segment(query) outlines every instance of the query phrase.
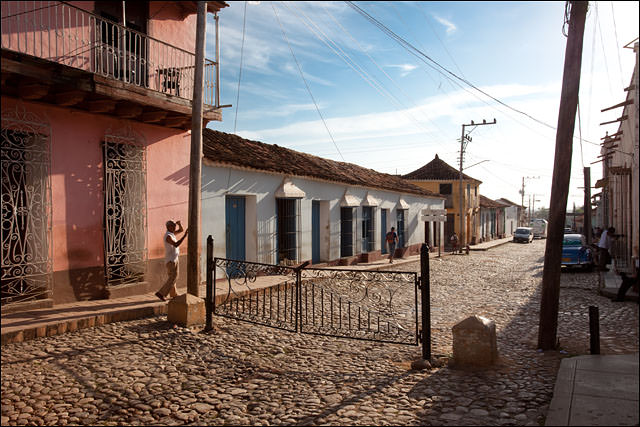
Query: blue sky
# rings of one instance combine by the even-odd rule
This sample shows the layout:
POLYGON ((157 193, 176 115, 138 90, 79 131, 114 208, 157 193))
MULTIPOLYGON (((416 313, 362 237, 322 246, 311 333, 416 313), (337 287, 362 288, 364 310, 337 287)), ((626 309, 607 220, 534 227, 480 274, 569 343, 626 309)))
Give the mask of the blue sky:
MULTIPOLYGON (((223 121, 210 123, 210 128, 336 160, 349 162, 387 173, 407 174, 432 160, 436 154, 457 169, 462 123, 498 120, 496 125, 475 127, 465 155, 466 173, 482 181, 480 193, 493 199, 503 197, 519 203, 522 178, 526 176, 525 205, 535 193, 536 207, 549 205, 555 145, 555 130, 503 106, 439 68, 424 57, 411 54, 345 2, 246 2, 233 0, 220 14, 221 78, 221 104, 233 105, 223 110, 223 121)), ((566 40, 563 33, 565 2, 374 2, 353 3, 434 61, 505 104, 556 128, 566 40)), ((569 207, 583 204, 583 166, 591 166, 592 184, 601 176, 601 163, 590 165, 600 153, 598 143, 605 132, 614 133, 618 126, 598 124, 619 117, 620 110, 603 113, 599 111, 624 100, 635 61, 634 51, 622 47, 638 36, 638 2, 590 2, 584 39, 580 96, 582 141, 574 140, 569 207)), ((215 58, 212 17, 208 21, 207 58, 215 58)))

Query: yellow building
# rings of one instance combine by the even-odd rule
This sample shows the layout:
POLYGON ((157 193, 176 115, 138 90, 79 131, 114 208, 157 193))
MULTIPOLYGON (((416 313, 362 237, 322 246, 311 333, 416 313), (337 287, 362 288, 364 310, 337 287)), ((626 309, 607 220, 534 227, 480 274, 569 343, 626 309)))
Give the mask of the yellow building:
POLYGON ((480 226, 479 209, 479 186, 482 182, 463 173, 462 177, 463 205, 463 220, 464 234, 460 230, 460 172, 439 158, 436 154, 434 159, 422 167, 403 176, 403 178, 420 187, 433 192, 438 193, 446 197, 445 204, 447 211, 447 220, 445 224, 444 236, 447 242, 454 231, 457 235, 459 240, 463 245, 474 244, 478 241, 480 226))

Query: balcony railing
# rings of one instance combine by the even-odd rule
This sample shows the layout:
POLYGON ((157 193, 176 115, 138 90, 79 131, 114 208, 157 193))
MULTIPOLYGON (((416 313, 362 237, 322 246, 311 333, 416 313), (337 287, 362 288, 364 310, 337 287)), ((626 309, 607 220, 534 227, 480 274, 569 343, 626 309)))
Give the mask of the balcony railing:
MULTIPOLYGON (((9 1, 1 3, 2 25, 2 48, 48 60, 124 82, 191 101, 194 85, 195 59, 194 54, 151 37, 99 16, 65 3, 46 1, 9 1)), ((205 60, 203 101, 205 105, 219 107, 216 62, 205 60)))

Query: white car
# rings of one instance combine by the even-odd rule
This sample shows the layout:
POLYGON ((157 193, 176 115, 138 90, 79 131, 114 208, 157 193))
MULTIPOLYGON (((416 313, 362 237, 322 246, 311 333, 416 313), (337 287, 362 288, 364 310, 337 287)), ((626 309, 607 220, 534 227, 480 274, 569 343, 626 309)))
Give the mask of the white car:
POLYGON ((518 227, 515 231, 513 236, 513 240, 514 242, 518 242, 531 243, 533 240, 533 229, 530 227, 518 227))

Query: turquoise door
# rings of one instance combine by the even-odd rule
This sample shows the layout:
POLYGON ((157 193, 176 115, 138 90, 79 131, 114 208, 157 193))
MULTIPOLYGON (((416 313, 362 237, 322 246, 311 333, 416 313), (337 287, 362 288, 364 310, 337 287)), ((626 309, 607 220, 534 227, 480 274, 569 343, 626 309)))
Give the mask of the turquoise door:
POLYGON ((388 210, 386 209, 382 209, 381 212, 381 252, 382 254, 386 254, 388 252, 387 248, 386 239, 386 233, 390 230, 387 230, 387 214, 388 210))
POLYGON ((320 201, 312 201, 312 263, 315 264, 320 262, 320 201))
POLYGON ((226 256, 228 259, 241 260, 245 260, 245 197, 227 196, 226 201, 225 217, 226 223, 226 256))

